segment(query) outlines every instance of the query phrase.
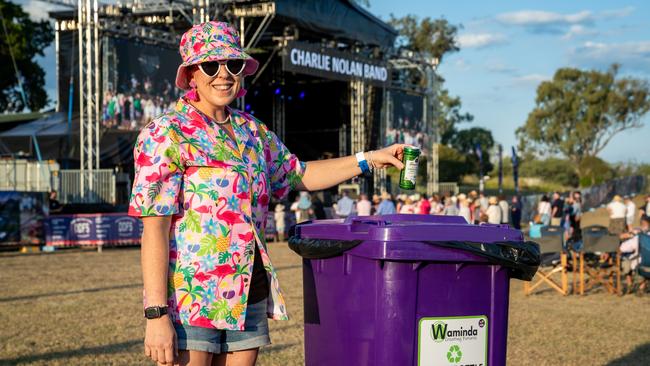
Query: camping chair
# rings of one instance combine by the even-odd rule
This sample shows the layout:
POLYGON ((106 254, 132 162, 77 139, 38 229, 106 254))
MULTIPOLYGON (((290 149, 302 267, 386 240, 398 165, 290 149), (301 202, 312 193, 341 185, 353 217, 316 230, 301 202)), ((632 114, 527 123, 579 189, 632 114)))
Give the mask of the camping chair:
POLYGON ((609 233, 607 227, 594 225, 582 229, 582 234, 583 246, 579 253, 580 272, 580 294, 583 295, 585 291, 590 289, 599 284, 603 285, 609 293, 620 294, 621 285, 620 280, 621 275, 619 246, 620 242, 618 236, 609 233), (614 253, 614 263, 611 263, 612 259, 610 258, 609 266, 603 267, 599 261, 599 254, 603 253, 614 253), (586 281, 585 274, 589 277, 586 281))
POLYGON ((536 287, 545 284, 561 294, 568 295, 567 258, 566 252, 563 248, 563 231, 561 227, 557 226, 545 226, 541 228, 542 238, 532 239, 539 244, 542 257, 542 262, 532 282, 524 282, 524 295, 530 295, 536 287), (551 277, 557 273, 560 273, 560 284, 551 277))
POLYGON ((640 262, 637 268, 637 271, 642 280, 641 284, 645 283, 647 292, 648 285, 650 287, 650 234, 639 234, 639 248, 640 262))

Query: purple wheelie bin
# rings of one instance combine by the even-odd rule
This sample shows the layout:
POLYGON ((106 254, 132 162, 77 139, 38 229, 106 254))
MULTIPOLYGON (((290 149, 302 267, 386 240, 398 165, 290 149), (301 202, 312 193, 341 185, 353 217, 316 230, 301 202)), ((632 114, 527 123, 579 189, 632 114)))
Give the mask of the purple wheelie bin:
POLYGON ((338 366, 357 365, 389 366, 422 365, 505 365, 508 327, 509 278, 531 279, 539 264, 539 247, 534 243, 524 241, 521 232, 504 225, 468 225, 462 217, 423 215, 387 215, 383 216, 351 217, 344 220, 319 220, 294 226, 290 241, 291 248, 303 257, 305 364, 309 366, 332 365, 338 366))

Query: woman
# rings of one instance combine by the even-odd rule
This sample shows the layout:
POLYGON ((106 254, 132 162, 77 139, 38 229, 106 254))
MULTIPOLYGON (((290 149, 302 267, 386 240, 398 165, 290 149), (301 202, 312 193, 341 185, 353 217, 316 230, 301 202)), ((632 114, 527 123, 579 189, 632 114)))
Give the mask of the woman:
POLYGON ((537 210, 537 214, 540 215, 542 224, 546 226, 550 225, 551 217, 551 205, 548 196, 544 195, 543 195, 539 203, 538 204, 537 210))
POLYGON ((146 323, 145 354, 160 365, 254 365, 259 347, 269 343, 267 316, 276 319, 287 319, 287 313, 275 270, 266 251, 264 229, 271 194, 280 200, 285 198, 290 190, 319 190, 328 188, 369 170, 368 166, 379 168, 394 166, 402 170, 403 145, 395 145, 356 157, 352 156, 306 163, 299 161, 265 125, 248 114, 228 107, 236 98, 244 95, 243 77, 255 73, 259 64, 242 50, 236 30, 226 23, 210 22, 194 26, 181 37, 180 50, 183 61, 177 71, 176 86, 189 92, 179 99, 174 110, 156 118, 144 128, 138 137, 134 151, 136 175, 129 210, 129 215, 143 217, 144 228, 141 247, 146 323))
POLYGON ((458 215, 463 217, 466 221, 468 224, 473 222, 472 221, 471 216, 471 211, 469 205, 471 203, 469 203, 466 195, 462 193, 458 195, 459 211, 458 215))
POLYGON ((490 196, 488 200, 488 207, 486 211, 488 218, 487 222, 491 224, 501 224, 502 214, 501 209, 498 204, 498 200, 496 196, 490 196))

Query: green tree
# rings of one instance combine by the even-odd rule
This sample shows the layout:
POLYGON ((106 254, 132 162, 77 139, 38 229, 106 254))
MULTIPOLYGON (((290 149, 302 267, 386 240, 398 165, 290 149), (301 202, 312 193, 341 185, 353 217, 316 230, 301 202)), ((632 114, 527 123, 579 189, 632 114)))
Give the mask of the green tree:
POLYGON ((462 153, 455 149, 446 145, 440 144, 438 146, 439 162, 439 180, 443 182, 459 182, 463 176, 473 173, 474 168, 468 161, 467 155, 462 153))
POLYGON ((391 13, 389 22, 398 32, 400 36, 398 40, 399 45, 403 46, 413 51, 418 53, 423 57, 430 57, 437 58, 441 63, 445 54, 456 52, 460 50, 456 38, 459 26, 450 24, 445 18, 433 19, 426 17, 421 20, 415 15, 407 15, 398 19, 391 13))
POLYGON ((54 38, 53 30, 50 24, 46 21, 35 22, 30 19, 28 14, 24 12, 21 6, 5 0, 0 0, 0 36, 0 61, 3 66, 0 70, 0 111, 18 112, 28 108, 33 111, 37 111, 47 105, 48 101, 47 94, 44 87, 45 83, 45 72, 34 60, 36 55, 44 56, 43 50, 51 43, 54 38), (16 73, 11 56, 12 52, 21 78, 27 104, 23 102, 16 73))
POLYGON ((616 134, 627 129, 638 128, 643 125, 642 118, 650 109, 650 89, 647 81, 628 77, 624 78, 617 77, 618 65, 614 65, 606 72, 591 70, 587 71, 571 68, 563 68, 558 70, 551 81, 542 82, 537 89, 536 106, 529 115, 525 124, 516 131, 520 144, 520 148, 532 153, 542 153, 561 154, 570 160, 580 178, 589 173, 583 170, 585 159, 595 157, 602 151, 616 134))
MULTIPOLYGON (((450 24, 445 18, 433 19, 429 17, 421 19, 413 14, 398 18, 391 14, 389 22, 398 31, 399 35, 396 46, 409 49, 424 59, 436 58, 440 64, 445 55, 456 52, 460 50, 457 40, 457 31, 462 26, 450 24)), ((470 114, 461 112, 462 103, 459 97, 450 95, 449 90, 439 86, 436 91, 434 121, 441 142, 446 144, 456 132, 456 124, 464 122, 471 122, 474 117, 470 114)), ((406 73, 406 77, 410 84, 424 86, 426 82, 423 72, 412 70, 406 73)), ((444 84, 444 79, 438 75, 433 75, 436 80, 436 84, 440 85, 444 84)))
POLYGON ((474 117, 469 112, 462 113, 461 110, 462 104, 459 96, 450 96, 448 90, 442 89, 437 98, 436 101, 438 105, 436 109, 435 118, 434 122, 439 134, 441 143, 446 144, 450 143, 452 139, 456 134, 457 130, 456 126, 460 123, 465 122, 471 122, 474 117))
POLYGON ((493 170, 493 165, 490 160, 490 152, 495 144, 491 131, 484 128, 476 127, 464 130, 461 130, 454 134, 450 141, 451 146, 461 153, 465 154, 467 158, 467 162, 473 166, 472 173, 479 174, 479 160, 476 154, 476 146, 480 145, 482 154, 483 172, 487 173, 493 170))

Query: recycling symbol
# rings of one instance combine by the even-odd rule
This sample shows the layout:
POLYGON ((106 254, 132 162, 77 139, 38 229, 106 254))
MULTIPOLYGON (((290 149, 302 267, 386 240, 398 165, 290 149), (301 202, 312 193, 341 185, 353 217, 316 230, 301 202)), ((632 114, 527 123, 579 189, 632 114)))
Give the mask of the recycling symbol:
POLYGON ((452 345, 447 353, 447 358, 450 363, 456 363, 460 362, 462 355, 462 353, 458 345, 452 345))

